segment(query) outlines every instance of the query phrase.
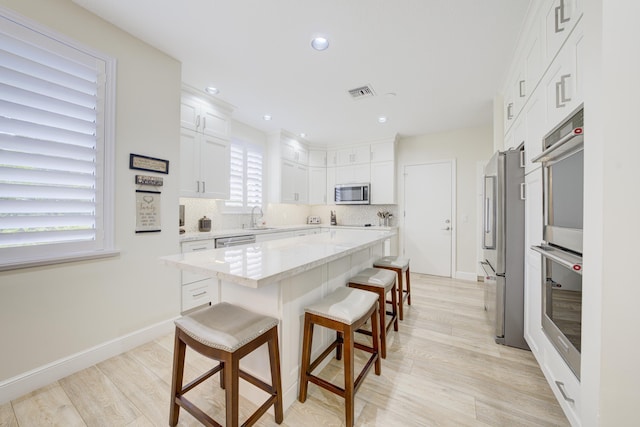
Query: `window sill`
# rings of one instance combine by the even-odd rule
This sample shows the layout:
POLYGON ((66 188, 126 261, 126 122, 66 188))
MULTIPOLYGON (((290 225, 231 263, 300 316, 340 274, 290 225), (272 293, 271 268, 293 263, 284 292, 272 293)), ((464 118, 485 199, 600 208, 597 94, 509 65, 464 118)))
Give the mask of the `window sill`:
POLYGON ((17 261, 12 263, 0 264, 0 271, 5 271, 36 267, 50 265, 97 259, 115 257, 119 256, 120 252, 119 250, 106 250, 108 251, 93 252, 56 258, 50 258, 46 259, 17 261))

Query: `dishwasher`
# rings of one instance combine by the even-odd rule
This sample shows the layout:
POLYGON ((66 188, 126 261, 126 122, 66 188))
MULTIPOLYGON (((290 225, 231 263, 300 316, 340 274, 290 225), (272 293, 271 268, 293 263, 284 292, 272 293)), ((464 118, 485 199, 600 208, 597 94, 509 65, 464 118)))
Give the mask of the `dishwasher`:
POLYGON ((255 243, 256 241, 256 235, 241 235, 239 236, 234 236, 219 238, 215 238, 215 248, 222 248, 241 245, 255 243))

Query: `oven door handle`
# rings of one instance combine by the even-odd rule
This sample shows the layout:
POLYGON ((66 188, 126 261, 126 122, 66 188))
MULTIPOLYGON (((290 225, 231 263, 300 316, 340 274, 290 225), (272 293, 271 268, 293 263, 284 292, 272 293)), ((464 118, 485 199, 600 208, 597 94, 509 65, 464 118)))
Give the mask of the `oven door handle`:
POLYGON ((553 249, 543 246, 531 246, 531 249, 539 253, 543 256, 552 260, 562 265, 576 273, 582 275, 582 258, 577 256, 565 253, 559 250, 553 249))
POLYGON ((578 127, 553 144, 531 160, 533 162, 541 162, 545 163, 563 159, 578 151, 582 150, 584 146, 584 136, 582 127, 578 127))

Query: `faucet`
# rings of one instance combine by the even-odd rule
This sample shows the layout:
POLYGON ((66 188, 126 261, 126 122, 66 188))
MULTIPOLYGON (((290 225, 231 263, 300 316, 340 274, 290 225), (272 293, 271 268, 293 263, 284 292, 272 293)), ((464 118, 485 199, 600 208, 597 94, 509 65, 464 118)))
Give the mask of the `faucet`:
POLYGON ((255 210, 257 207, 260 211, 260 218, 264 215, 262 209, 262 207, 258 206, 254 206, 251 211, 250 227, 252 228, 256 228, 257 227, 255 214, 255 210))

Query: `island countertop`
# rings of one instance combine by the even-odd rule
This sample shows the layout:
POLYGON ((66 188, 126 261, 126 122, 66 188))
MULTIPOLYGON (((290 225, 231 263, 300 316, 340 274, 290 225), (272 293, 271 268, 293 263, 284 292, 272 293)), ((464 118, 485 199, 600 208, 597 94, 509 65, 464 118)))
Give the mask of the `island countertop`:
POLYGON ((333 229, 327 232, 299 237, 287 238, 244 245, 160 257, 164 263, 193 273, 205 275, 252 288, 260 288, 334 260, 351 254, 389 239, 396 234, 396 230, 381 230, 333 229))

